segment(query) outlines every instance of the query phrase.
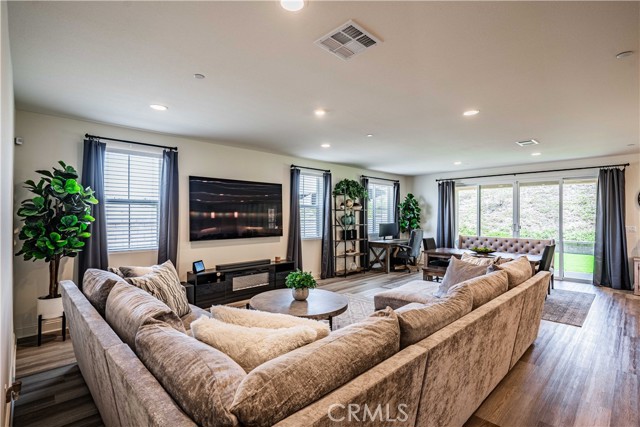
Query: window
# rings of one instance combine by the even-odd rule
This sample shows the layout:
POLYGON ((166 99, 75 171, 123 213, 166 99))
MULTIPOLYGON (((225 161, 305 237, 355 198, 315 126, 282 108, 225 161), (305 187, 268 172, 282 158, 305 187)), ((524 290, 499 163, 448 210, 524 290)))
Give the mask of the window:
POLYGON ((473 236, 479 235, 478 230, 478 186, 457 186, 455 190, 457 195, 457 202, 456 206, 458 211, 457 220, 457 226, 458 234, 462 235, 473 236))
POLYGON ((318 239, 322 237, 323 227, 323 210, 324 190, 323 179, 322 175, 305 172, 301 172, 300 177, 299 189, 300 207, 300 217, 301 235, 302 239, 318 239))
POLYGON ((158 250, 158 243, 161 158, 159 154, 108 149, 105 158, 105 203, 108 247, 110 252, 142 250, 158 250))
POLYGON ((369 195, 368 202, 368 232, 374 234, 379 233, 379 224, 384 223, 391 223, 395 221, 395 216, 396 210, 394 204, 394 188, 393 184, 373 182, 369 181, 368 190, 369 195))

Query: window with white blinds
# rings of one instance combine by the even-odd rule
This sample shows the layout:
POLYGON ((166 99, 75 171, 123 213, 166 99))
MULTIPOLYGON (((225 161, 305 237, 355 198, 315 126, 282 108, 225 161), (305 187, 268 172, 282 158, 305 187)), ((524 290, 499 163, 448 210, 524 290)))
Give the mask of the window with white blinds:
POLYGON ((300 177, 299 189, 301 237, 303 239, 317 239, 322 237, 323 225, 323 208, 324 192, 323 177, 316 174, 301 172, 300 177))
POLYGON ((379 224, 384 223, 391 223, 395 221, 394 192, 393 184, 373 182, 370 181, 368 187, 369 198, 368 199, 368 232, 376 234, 379 232, 379 224))
POLYGON ((145 250, 158 250, 158 244, 161 159, 159 154, 111 149, 107 149, 105 159, 105 205, 106 211, 108 247, 110 252, 145 250))

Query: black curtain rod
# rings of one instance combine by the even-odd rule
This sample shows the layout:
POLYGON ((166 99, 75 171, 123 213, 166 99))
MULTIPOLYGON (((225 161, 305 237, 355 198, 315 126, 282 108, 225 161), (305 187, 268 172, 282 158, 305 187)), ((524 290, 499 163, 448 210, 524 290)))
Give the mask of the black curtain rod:
POLYGON ((314 170, 324 172, 332 172, 329 170, 321 169, 317 168, 300 166, 292 164, 291 166, 292 170, 294 168, 303 169, 314 170))
POLYGON ((171 150, 178 151, 178 147, 172 147, 153 144, 133 141, 118 139, 98 136, 87 134, 85 134, 85 138, 105 140, 119 142, 139 145, 160 148, 167 149, 171 150))
POLYGON ((582 170, 602 168, 625 167, 629 166, 631 164, 628 163, 624 164, 620 164, 599 166, 585 167, 569 168, 549 170, 537 171, 525 172, 507 173, 488 175, 466 177, 443 179, 436 179, 436 182, 447 181, 452 181, 470 179, 485 178, 505 176, 512 176, 528 174, 548 173, 555 172, 562 172, 567 171, 582 170))
POLYGON ((371 179, 387 181, 394 182, 399 182, 399 180, 388 179, 386 178, 374 177, 363 175, 360 176, 363 178, 367 178, 371 179))

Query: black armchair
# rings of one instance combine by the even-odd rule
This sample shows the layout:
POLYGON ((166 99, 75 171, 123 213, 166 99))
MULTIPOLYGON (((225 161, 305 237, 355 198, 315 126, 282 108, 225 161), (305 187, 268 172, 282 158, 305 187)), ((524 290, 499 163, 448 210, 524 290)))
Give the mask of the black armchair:
POLYGON ((554 270, 552 266, 554 258, 554 254, 556 245, 554 244, 545 246, 541 258, 537 271, 549 271, 551 274, 548 290, 549 295, 554 287, 554 277, 553 279, 554 270))
POLYGON ((393 265, 400 264, 404 265, 404 269, 407 271, 411 271, 410 265, 416 266, 418 263, 418 259, 420 255, 423 234, 423 230, 411 230, 410 239, 408 245, 399 245, 392 259, 393 265))

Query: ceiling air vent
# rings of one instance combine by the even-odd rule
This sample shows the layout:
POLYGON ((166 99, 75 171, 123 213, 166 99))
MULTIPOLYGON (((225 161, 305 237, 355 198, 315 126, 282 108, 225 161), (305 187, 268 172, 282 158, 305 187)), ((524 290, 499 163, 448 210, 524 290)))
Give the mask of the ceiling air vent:
POLYGON ((540 143, 535 139, 532 139, 528 140, 518 141, 515 143, 521 147, 525 147, 534 145, 538 145, 540 143))
POLYGON ((375 46, 382 42, 351 20, 317 40, 315 44, 344 60, 347 60, 363 52, 367 49, 375 46))

